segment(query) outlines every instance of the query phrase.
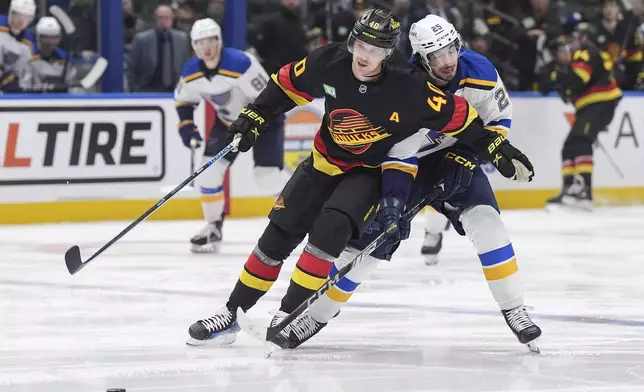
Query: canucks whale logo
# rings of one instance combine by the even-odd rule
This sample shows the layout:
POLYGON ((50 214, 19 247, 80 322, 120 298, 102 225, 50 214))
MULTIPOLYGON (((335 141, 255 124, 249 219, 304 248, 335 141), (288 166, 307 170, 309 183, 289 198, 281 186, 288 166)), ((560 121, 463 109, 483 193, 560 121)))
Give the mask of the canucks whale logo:
POLYGON ((373 126, 369 119, 360 113, 352 109, 336 109, 331 112, 328 119, 330 119, 328 129, 335 143, 342 148, 356 155, 361 154, 368 150, 372 144, 391 136, 383 127, 377 127, 373 126))

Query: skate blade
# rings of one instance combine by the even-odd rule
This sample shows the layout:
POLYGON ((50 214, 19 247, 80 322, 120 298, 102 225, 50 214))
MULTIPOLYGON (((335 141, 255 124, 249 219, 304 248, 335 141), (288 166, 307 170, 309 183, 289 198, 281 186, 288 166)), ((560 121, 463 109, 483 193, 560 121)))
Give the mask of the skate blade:
POLYGON ((237 337, 237 332, 229 332, 220 335, 212 339, 202 340, 195 339, 191 337, 186 341, 186 346, 197 347, 207 346, 216 347, 221 347, 225 346, 230 345, 236 341, 237 337))
POLYGON ((268 359, 274 352, 283 350, 281 349, 283 348, 270 341, 266 341, 266 349, 264 353, 264 357, 268 359))
POLYGON ((212 254, 219 253, 221 242, 216 242, 218 243, 208 243, 204 245, 198 245, 192 244, 191 248, 191 252, 197 254, 212 254))
POLYGON ((540 354, 540 349, 537 344, 537 339, 533 340, 533 341, 526 343, 526 345, 529 351, 536 354, 540 354))
POLYGON ((424 262, 426 266, 434 266, 438 264, 439 260, 438 255, 424 255, 424 262))

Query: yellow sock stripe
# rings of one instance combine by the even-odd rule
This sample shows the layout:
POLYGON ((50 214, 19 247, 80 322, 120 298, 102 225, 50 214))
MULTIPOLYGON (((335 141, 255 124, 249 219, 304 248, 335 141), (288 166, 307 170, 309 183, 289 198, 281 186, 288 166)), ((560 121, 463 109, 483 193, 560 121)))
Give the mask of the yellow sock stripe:
POLYGON ((490 268, 482 268, 487 281, 491 281, 498 280, 506 278, 510 276, 518 271, 518 265, 515 258, 513 258, 507 262, 500 265, 494 266, 490 268))
POLYGON ((567 176, 576 174, 576 170, 574 166, 566 166, 568 167, 563 167, 561 171, 562 175, 567 176))
POLYGON ((592 173, 593 169, 593 164, 589 164, 585 163, 587 164, 578 164, 575 166, 575 170, 577 174, 588 173, 592 173))
POLYGON ((312 290, 317 290, 328 280, 325 278, 320 278, 310 275, 306 273, 296 267, 293 272, 291 279, 297 284, 307 289, 312 290))
POLYGON ((208 195, 204 194, 200 195, 200 200, 205 203, 213 202, 222 201, 224 200, 224 196, 223 192, 213 195, 208 195))
POLYGON ((242 283, 247 286, 264 292, 268 291, 270 289, 274 282, 260 279, 248 273, 244 268, 241 273, 239 278, 242 283))
POLYGON ((329 298, 335 302, 342 303, 347 302, 350 297, 351 297, 352 293, 348 293, 340 290, 333 286, 326 293, 326 294, 329 298))

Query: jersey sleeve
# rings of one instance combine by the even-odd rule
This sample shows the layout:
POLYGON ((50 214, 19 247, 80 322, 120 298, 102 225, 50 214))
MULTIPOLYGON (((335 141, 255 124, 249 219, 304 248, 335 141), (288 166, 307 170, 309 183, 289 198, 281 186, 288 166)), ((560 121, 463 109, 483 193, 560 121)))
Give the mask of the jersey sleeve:
POLYGON ((280 68, 278 72, 272 75, 270 80, 267 86, 258 97, 255 103, 264 113, 274 115, 286 112, 296 106, 306 105, 315 99, 323 97, 323 92, 319 76, 319 73, 323 66, 324 61, 322 55, 329 47, 322 47, 316 49, 306 57, 299 61, 287 64, 280 68))
POLYGON ((250 101, 254 101, 266 86, 269 80, 269 76, 256 58, 248 52, 244 54, 250 59, 250 65, 248 68, 239 79, 238 85, 245 95, 250 101))
POLYGON ((479 118, 477 110, 464 99, 448 92, 443 92, 426 79, 423 91, 420 96, 422 101, 420 110, 424 113, 422 127, 439 131, 448 136, 459 138, 461 133, 465 131, 475 119, 479 118))
POLYGON ((469 100, 469 103, 474 106, 484 124, 486 129, 500 133, 506 138, 511 128, 512 120, 512 103, 502 80, 498 76, 496 83, 493 89, 487 91, 479 90, 474 91, 476 98, 469 100))
POLYGON ((418 169, 418 160, 416 154, 422 144, 423 132, 419 131, 414 134, 394 145, 385 158, 381 165, 382 175, 381 188, 383 197, 394 197, 405 203, 409 194, 412 181, 415 179, 418 169))
POLYGON ((194 88, 196 81, 205 77, 200 68, 199 59, 195 57, 187 61, 184 65, 180 79, 175 89, 174 94, 179 121, 178 128, 185 126, 194 125, 194 120, 193 115, 195 107, 199 104, 201 97, 199 94, 198 89, 194 88))
POLYGON ((562 84, 565 90, 570 90, 570 95, 574 96, 580 94, 591 79, 594 68, 593 59, 588 50, 578 50, 573 53, 573 59, 568 72, 557 74, 557 78, 562 84))

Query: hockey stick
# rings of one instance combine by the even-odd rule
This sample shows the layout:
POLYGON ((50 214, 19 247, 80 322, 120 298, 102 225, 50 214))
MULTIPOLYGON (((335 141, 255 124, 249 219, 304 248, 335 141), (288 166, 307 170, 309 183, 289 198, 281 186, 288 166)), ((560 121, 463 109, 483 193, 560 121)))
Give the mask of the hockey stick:
POLYGON ((599 138, 597 138, 596 141, 597 146, 603 151, 611 165, 620 177, 621 179, 625 179, 624 175, 620 169, 617 165, 613 160, 611 156, 600 141, 599 142, 599 138))
MULTIPOLYGON (((92 68, 84 78, 79 83, 81 87, 87 90, 94 86, 102 76, 107 68, 108 62, 105 58, 99 57, 92 68)), ((61 25, 67 37, 71 37, 76 31, 75 25, 67 13, 59 6, 54 5, 49 7, 49 11, 58 21, 61 25)), ((63 70, 61 77, 62 83, 66 82, 68 66, 69 68, 71 48, 68 49, 63 70)))
MULTIPOLYGON (((369 255, 387 240, 387 233, 394 228, 390 226, 376 238, 356 256, 353 260, 343 267, 321 287, 305 301, 302 303, 292 312, 276 325, 266 329, 266 341, 271 341, 294 320, 315 302, 327 291, 359 264, 361 263, 363 259, 369 255)), ((438 188, 426 196, 403 215, 402 219, 410 220, 428 204, 435 200, 442 191, 438 188)), ((272 342, 279 346, 283 346, 276 342, 272 342)))
POLYGON ((127 233, 143 221, 158 209, 191 181, 199 175, 214 163, 223 157, 232 150, 236 149, 241 138, 237 136, 234 140, 191 175, 169 193, 161 199, 138 218, 92 255, 90 258, 83 262, 81 258, 80 250, 79 246, 75 245, 68 249, 65 255, 65 260, 68 271, 73 275, 82 269, 99 255, 115 243, 127 233))
MULTIPOLYGON (((194 169, 194 163, 195 159, 196 149, 200 147, 201 145, 197 139, 191 139, 190 144, 190 173, 193 173, 194 169)), ((187 187, 185 187, 180 191, 185 192, 190 192, 195 191, 194 186, 194 178, 187 187)), ((175 187, 173 186, 165 186, 161 188, 161 193, 166 193, 175 187)))
POLYGON ((106 70, 108 65, 108 61, 103 57, 99 57, 92 68, 87 74, 80 82, 80 85, 86 90, 87 90, 94 86, 103 75, 106 70))
MULTIPOLYGON (((58 21, 62 27, 67 37, 70 37, 70 46, 71 46, 71 37, 76 31, 75 25, 71 19, 68 15, 63 9, 56 5, 49 6, 49 11, 58 21)), ((62 83, 66 82, 66 77, 70 59, 71 47, 67 51, 63 70, 61 76, 61 81, 62 83)))

